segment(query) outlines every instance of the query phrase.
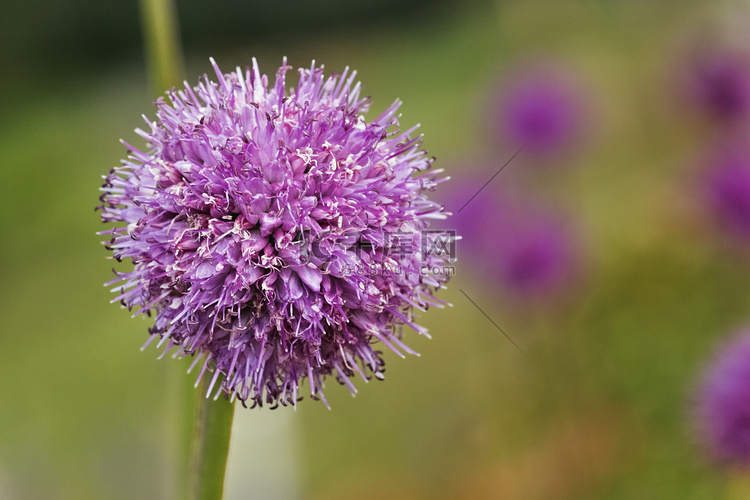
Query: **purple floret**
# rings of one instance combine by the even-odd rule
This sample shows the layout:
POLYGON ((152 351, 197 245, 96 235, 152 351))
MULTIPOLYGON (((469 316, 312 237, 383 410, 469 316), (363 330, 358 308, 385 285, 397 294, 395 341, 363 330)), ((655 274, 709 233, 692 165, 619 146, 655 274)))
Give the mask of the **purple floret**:
POLYGON ((580 137, 583 127, 584 109, 579 90, 568 74, 556 68, 540 66, 524 69, 510 76, 500 91, 495 117, 497 129, 502 139, 515 147, 523 147, 527 154, 556 154, 569 150, 580 137))
POLYGON ((133 271, 117 273, 115 290, 122 305, 156 314, 149 341, 158 338, 167 350, 178 345, 177 355, 195 357, 194 366, 204 357, 200 373, 215 371, 209 389, 255 404, 296 404, 301 383, 307 378, 312 399, 323 398, 323 378, 330 374, 355 393, 350 376, 383 378, 382 352, 372 346, 377 340, 397 352, 415 353, 401 342, 404 324, 425 335, 427 330, 415 324, 413 311, 444 304, 432 296, 447 278, 420 273, 421 267, 442 265, 444 256, 414 254, 393 256, 389 249, 391 233, 409 234, 416 244, 429 218, 443 218, 442 207, 425 196, 441 181, 431 169, 432 161, 420 147, 422 139, 397 130, 398 100, 370 123, 363 118, 370 100, 361 98, 355 72, 325 77, 321 68, 300 69, 297 89, 285 90, 286 59, 271 87, 254 60, 252 69, 223 74, 212 60, 218 83, 206 78, 196 87, 171 92, 157 100, 157 120, 137 132, 150 144, 147 153, 127 144, 130 156, 105 177, 101 219, 116 226, 102 234, 112 235, 106 246, 117 260, 132 259, 133 271), (352 272, 365 266, 369 272, 352 272))

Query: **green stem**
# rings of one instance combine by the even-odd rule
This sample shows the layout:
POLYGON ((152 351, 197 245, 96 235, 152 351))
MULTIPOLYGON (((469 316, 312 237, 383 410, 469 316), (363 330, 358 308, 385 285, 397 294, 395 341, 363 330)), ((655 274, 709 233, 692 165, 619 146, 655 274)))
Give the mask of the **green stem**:
POLYGON ((221 500, 223 492, 225 475, 234 411, 234 404, 222 398, 215 401, 205 397, 207 386, 212 377, 204 376, 199 386, 191 454, 190 477, 191 482, 189 496, 189 500, 221 500))
POLYGON ((182 363, 168 363, 166 373, 167 377, 165 388, 167 394, 165 399, 166 409, 166 435, 168 440, 166 474, 166 487, 163 498, 184 499, 187 493, 188 460, 194 427, 193 416, 197 399, 199 399, 190 376, 186 376, 182 363))
MULTIPOLYGON (((150 76, 152 92, 155 97, 163 95, 166 90, 181 83, 183 79, 183 66, 176 9, 173 0, 139 0, 140 12, 148 69, 150 76)), ((168 498, 183 499, 186 493, 186 486, 188 445, 192 431, 192 423, 191 419, 195 394, 191 384, 180 367, 173 365, 167 367, 166 399, 167 411, 166 415, 168 443, 167 481, 164 496, 168 498)))
POLYGON ((162 95, 167 89, 180 84, 183 79, 183 66, 176 9, 172 0, 140 0, 140 8, 147 59, 153 87, 156 95, 162 95))

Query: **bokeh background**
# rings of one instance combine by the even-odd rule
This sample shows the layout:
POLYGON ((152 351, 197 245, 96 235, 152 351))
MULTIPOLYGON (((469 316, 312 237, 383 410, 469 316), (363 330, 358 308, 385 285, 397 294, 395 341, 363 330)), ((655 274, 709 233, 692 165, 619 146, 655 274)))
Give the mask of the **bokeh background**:
MULTIPOLYGON (((272 76, 285 54, 293 66, 308 66, 313 58, 331 72, 356 67, 376 114, 397 98, 404 100, 402 124, 421 123, 425 147, 453 179, 438 195, 457 216, 445 224, 461 233, 455 277, 441 297, 454 305, 422 316, 432 340, 408 332, 406 342, 422 355, 403 360, 387 352, 387 380, 360 384, 356 399, 331 381, 326 393, 333 410, 306 399, 294 409, 238 411, 229 467, 227 498, 301 498, 705 499, 737 496, 738 473, 712 463, 696 433, 695 389, 714 349, 750 320, 750 222, 747 140, 750 110, 749 1, 717 2, 413 0, 329 1, 177 0, 189 81, 210 71, 209 55, 227 71, 257 56, 262 71, 272 76), (740 171, 721 181, 727 163, 740 171)), ((154 113, 136 2, 111 3, 89 0, 0 3, 0 396, 0 499, 164 499, 172 476, 170 372, 186 370, 190 360, 155 360, 158 350, 140 351, 149 322, 109 303, 110 264, 95 232, 102 229, 95 208, 101 179, 126 153, 118 138, 141 145, 133 129, 154 113)))

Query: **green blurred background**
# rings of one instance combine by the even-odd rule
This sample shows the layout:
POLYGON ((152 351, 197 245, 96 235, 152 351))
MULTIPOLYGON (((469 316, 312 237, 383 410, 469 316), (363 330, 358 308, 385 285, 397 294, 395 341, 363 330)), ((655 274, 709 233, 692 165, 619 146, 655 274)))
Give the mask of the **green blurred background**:
MULTIPOLYGON (((706 464, 693 434, 691 392, 710 353, 728 331, 748 320, 750 275, 747 254, 728 247, 707 219, 695 187, 701 153, 723 130, 675 98, 680 52, 697 34, 731 33, 730 26, 750 19, 748 2, 534 1, 220 1, 177 0, 190 82, 210 70, 209 55, 226 71, 257 56, 262 71, 272 76, 285 54, 293 66, 308 66, 312 58, 332 72, 355 67, 377 114, 397 98, 404 100, 402 124, 421 123, 425 147, 454 178, 465 169, 488 178, 516 151, 494 147, 487 116, 492 90, 512 65, 534 56, 567 62, 586 79, 593 123, 585 146, 562 168, 538 168, 520 159, 509 168, 525 169, 525 187, 570 214, 579 230, 582 271, 561 304, 519 303, 460 269, 442 297, 454 305, 422 316, 434 339, 407 333, 406 342, 422 355, 403 360, 387 352, 387 381, 360 384, 356 399, 332 382, 326 393, 333 410, 306 399, 294 410, 238 410, 227 489, 228 498, 306 498, 710 499, 727 495, 734 478, 706 464), (459 290, 470 296, 526 353, 518 351, 459 290)), ((95 208, 102 176, 126 154, 118 139, 141 144, 133 129, 154 112, 144 60, 137 4, 70 0, 63 2, 3 2, 0 8, 0 114, 0 381, 0 498, 93 499, 164 498, 170 476, 168 373, 187 369, 190 360, 155 360, 158 350, 139 351, 150 323, 108 303, 111 266, 95 232, 102 229, 95 208)))

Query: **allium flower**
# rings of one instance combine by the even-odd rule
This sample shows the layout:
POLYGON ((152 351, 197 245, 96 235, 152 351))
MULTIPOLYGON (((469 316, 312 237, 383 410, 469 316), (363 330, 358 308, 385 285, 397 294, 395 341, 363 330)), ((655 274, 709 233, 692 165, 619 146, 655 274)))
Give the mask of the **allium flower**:
POLYGON ((746 118, 750 112, 750 62, 747 58, 735 52, 723 51, 714 51, 704 53, 693 60, 688 75, 688 92, 696 104, 716 117, 728 121, 746 118))
POLYGON ((498 248, 498 256, 495 263, 501 282, 516 293, 525 296, 536 295, 541 296, 560 290, 568 277, 572 274, 573 261, 570 237, 565 227, 551 219, 542 219, 535 220, 530 227, 509 223, 505 243, 498 248))
POLYGON ((444 203, 453 213, 449 223, 461 236, 460 251, 463 255, 461 261, 471 265, 475 273, 483 278, 521 298, 548 296, 562 290, 573 274, 576 262, 571 231, 562 221, 528 199, 521 201, 494 186, 489 186, 483 190, 467 204, 466 203, 487 180, 476 177, 469 177, 453 183, 444 203))
POLYGON ((584 108, 579 89, 571 77, 559 68, 541 66, 525 68, 510 76, 499 91, 498 104, 495 114, 496 126, 501 137, 505 143, 517 147, 523 147, 526 154, 555 154, 569 150, 580 136, 584 125, 584 108))
POLYGON ((208 393, 221 378, 217 392, 255 403, 297 403, 300 383, 307 379, 313 399, 322 398, 323 378, 330 374, 355 393, 350 376, 383 378, 384 361, 372 344, 378 341, 397 352, 414 352, 400 341, 404 324, 425 335, 427 330, 414 323, 413 310, 442 304, 432 296, 447 278, 420 274, 420 267, 443 264, 443 255, 422 255, 417 244, 429 218, 442 218, 442 207, 425 196, 439 181, 421 145, 420 137, 409 138, 414 129, 396 131, 398 100, 371 122, 364 121, 369 99, 360 97, 360 83, 354 84, 356 72, 324 78, 322 66, 299 70, 298 88, 285 91, 286 59, 271 87, 254 60, 252 69, 223 74, 212 60, 218 82, 205 77, 197 87, 168 92, 169 100, 157 99, 157 120, 137 132, 150 143, 146 153, 126 143, 131 156, 105 178, 101 219, 118 225, 102 234, 112 235, 107 245, 117 260, 132 258, 133 271, 117 273, 115 290, 122 305, 156 314, 149 341, 158 338, 170 348, 178 345, 177 355, 195 355, 193 366, 205 355, 199 377, 207 370, 215 370, 208 393), (417 251, 394 257, 389 250, 391 234, 410 237, 417 251))
POLYGON ((721 348, 704 375, 697 396, 697 416, 702 439, 713 459, 721 462, 746 468, 750 466, 750 331, 743 331, 735 338, 721 348))
POLYGON ((750 152, 740 147, 730 147, 723 150, 714 157, 706 181, 709 202, 719 223, 737 238, 750 238, 750 152))

